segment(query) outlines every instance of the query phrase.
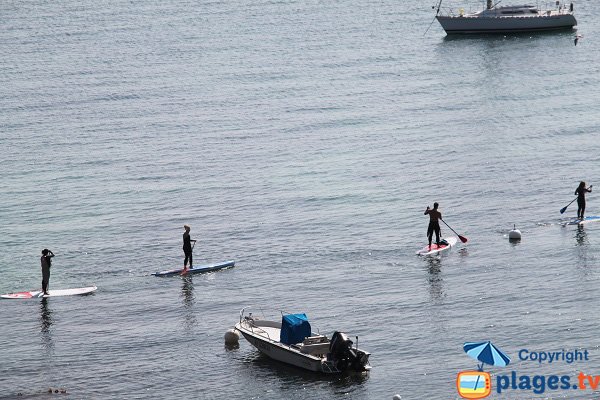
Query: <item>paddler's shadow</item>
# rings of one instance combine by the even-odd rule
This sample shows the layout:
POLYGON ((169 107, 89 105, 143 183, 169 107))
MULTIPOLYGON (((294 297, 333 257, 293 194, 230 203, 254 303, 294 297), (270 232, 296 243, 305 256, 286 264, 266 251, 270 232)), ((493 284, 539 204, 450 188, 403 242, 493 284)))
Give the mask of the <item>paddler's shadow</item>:
POLYGON ((42 343, 42 347, 48 352, 52 352, 54 348, 54 342, 53 342, 51 329, 53 322, 52 315, 52 311, 49 306, 47 298, 42 298, 40 305, 40 334, 42 343))
POLYGON ((182 291, 181 295, 184 308, 184 319, 183 324, 186 330, 190 330, 191 331, 196 324, 196 319, 193 308, 194 308, 195 300, 193 280, 191 275, 187 275, 182 277, 182 291))

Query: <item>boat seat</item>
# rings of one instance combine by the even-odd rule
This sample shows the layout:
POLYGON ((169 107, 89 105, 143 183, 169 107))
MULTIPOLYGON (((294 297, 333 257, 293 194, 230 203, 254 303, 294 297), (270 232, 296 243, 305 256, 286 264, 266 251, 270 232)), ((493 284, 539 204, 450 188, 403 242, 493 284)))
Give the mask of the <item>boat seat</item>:
POLYGON ((302 353, 314 355, 324 355, 328 353, 329 351, 329 342, 325 342, 327 343, 306 344, 302 344, 304 345, 300 346, 300 350, 302 353))
POLYGON ((317 335, 319 336, 311 336, 307 337, 303 340, 303 344, 307 345, 308 344, 313 344, 329 342, 328 338, 326 336, 322 335, 317 335))

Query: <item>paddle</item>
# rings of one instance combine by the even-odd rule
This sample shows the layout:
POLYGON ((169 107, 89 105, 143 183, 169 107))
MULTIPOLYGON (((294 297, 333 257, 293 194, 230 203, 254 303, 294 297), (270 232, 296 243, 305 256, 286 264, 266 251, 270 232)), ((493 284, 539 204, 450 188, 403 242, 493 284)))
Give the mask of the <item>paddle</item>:
POLYGON ((456 234, 461 241, 463 243, 465 243, 469 240, 465 237, 460 235, 451 227, 442 219, 440 217, 440 219, 450 230, 456 234))
POLYGON ((560 209, 560 213, 562 214, 567 210, 568 206, 572 204, 576 199, 577 201, 577 197, 574 199, 564 207, 560 209))

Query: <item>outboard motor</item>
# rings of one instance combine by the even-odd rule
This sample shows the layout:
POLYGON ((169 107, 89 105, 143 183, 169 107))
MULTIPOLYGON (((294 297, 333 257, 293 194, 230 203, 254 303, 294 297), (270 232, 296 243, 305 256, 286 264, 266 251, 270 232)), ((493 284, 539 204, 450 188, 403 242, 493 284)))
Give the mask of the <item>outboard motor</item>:
POLYGON ((359 358, 356 353, 356 350, 352 348, 352 342, 345 333, 336 331, 332 336, 329 348, 329 356, 339 370, 343 371, 348 369, 350 367, 356 369, 361 367, 359 358))

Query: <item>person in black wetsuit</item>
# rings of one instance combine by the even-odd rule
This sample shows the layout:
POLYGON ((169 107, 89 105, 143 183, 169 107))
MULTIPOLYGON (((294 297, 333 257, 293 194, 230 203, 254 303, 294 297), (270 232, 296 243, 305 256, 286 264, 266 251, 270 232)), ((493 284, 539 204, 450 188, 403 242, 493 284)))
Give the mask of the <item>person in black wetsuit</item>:
POLYGON ((578 219, 583 220, 586 206, 586 201, 585 196, 586 192, 592 192, 592 185, 588 188, 586 188, 586 183, 583 181, 581 181, 574 194, 578 196, 577 201, 578 206, 577 217, 578 219))
POLYGON ((435 202, 432 210, 428 205, 423 215, 429 215, 430 220, 427 232, 429 247, 431 248, 433 232, 436 236, 436 243, 439 247, 440 243, 441 228, 440 230, 439 220, 442 219, 442 214, 438 210, 439 203, 435 202))
POLYGON ((45 295, 48 295, 48 288, 50 276, 51 258, 54 257, 53 252, 47 249, 43 249, 41 258, 42 280, 42 290, 45 295))
POLYGON ((192 251, 192 246, 191 241, 195 244, 196 240, 191 240, 190 235, 190 226, 184 225, 185 231, 183 235, 183 250, 185 255, 184 266, 184 271, 188 270, 187 263, 189 258, 189 269, 193 268, 192 251))

